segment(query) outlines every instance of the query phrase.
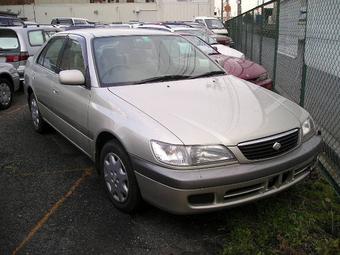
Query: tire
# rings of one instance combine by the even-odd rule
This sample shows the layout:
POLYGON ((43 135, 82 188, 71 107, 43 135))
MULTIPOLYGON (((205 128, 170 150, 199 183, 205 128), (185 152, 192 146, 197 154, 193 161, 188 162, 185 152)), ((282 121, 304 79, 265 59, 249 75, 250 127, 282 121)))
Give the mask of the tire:
POLYGON ((104 145, 100 153, 100 174, 102 182, 109 197, 115 207, 124 212, 128 213, 132 213, 138 210, 142 201, 139 189, 133 169, 129 158, 127 154, 123 148, 118 143, 113 140, 111 140, 104 145))
POLYGON ((14 93, 13 92, 12 85, 10 81, 8 79, 0 78, 0 110, 4 110, 9 108, 12 102, 14 93))
POLYGON ((43 119, 40 113, 38 106, 37 101, 33 93, 29 95, 29 103, 31 114, 33 126, 36 132, 40 133, 44 133, 45 132, 47 128, 47 124, 43 119))

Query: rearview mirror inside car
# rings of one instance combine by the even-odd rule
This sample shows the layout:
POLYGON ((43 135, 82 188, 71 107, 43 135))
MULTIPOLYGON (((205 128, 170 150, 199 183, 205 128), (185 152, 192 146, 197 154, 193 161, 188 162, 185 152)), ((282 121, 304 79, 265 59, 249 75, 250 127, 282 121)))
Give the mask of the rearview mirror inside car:
POLYGON ((75 70, 65 70, 60 72, 59 75, 59 80, 61 84, 68 85, 84 85, 85 83, 85 78, 82 72, 74 69, 75 70))

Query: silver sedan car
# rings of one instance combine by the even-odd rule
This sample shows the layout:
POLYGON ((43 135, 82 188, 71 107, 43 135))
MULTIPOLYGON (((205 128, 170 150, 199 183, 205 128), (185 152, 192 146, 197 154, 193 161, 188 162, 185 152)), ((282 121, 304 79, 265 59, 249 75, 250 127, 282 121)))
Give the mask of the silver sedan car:
POLYGON ((36 55, 28 60, 25 75, 25 88, 35 130, 42 133, 47 125, 52 126, 94 161, 105 188, 114 205, 122 211, 129 212, 136 210, 143 200, 172 213, 185 214, 204 212, 239 205, 275 194, 303 180, 315 166, 316 158, 320 149, 321 139, 315 130, 313 121, 308 112, 296 104, 272 92, 227 74, 210 58, 184 38, 176 34, 154 30, 114 29, 85 29, 59 33, 53 36, 36 55))

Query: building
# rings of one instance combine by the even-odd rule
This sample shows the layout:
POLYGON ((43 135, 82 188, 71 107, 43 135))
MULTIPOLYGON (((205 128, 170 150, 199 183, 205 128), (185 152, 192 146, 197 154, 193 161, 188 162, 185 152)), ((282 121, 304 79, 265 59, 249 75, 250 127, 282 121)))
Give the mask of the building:
POLYGON ((214 12, 214 0, 53 0, 2 0, 0 6, 0 11, 7 11, 17 13, 19 17, 25 17, 29 20, 41 23, 50 23, 51 19, 55 17, 77 17, 86 18, 92 21, 108 23, 113 22, 142 21, 160 21, 183 20, 191 20, 196 16, 213 16, 214 12))

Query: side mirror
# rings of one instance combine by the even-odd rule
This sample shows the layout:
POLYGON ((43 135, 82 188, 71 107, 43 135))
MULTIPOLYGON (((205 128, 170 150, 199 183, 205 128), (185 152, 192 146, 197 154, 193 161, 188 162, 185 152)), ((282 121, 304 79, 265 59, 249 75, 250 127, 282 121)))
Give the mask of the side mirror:
POLYGON ((85 83, 85 78, 82 72, 78 70, 64 70, 59 73, 59 80, 61 84, 68 85, 84 85, 85 83))

